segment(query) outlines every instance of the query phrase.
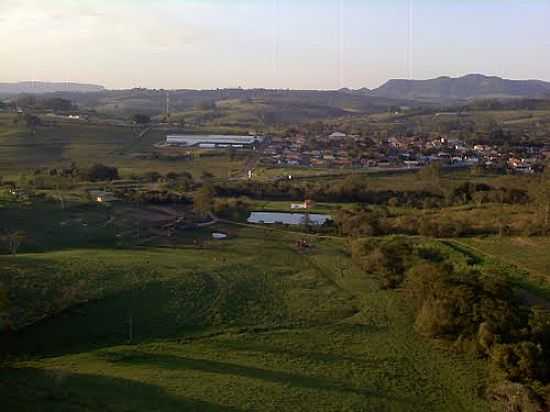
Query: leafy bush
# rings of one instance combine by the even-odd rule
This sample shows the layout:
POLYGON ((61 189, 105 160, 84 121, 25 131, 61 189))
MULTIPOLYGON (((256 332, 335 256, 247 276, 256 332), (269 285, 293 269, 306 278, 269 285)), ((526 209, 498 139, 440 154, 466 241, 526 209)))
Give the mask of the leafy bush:
POLYGON ((245 201, 237 199, 233 199, 231 200, 219 200, 215 202, 214 211, 215 215, 223 218, 235 221, 246 221, 250 214, 249 209, 249 205, 245 201))
POLYGON ((118 168, 112 167, 97 163, 96 163, 87 170, 85 174, 86 178, 91 181, 98 181, 115 180, 119 178, 118 168))
POLYGON ((406 239, 397 237, 379 242, 374 242, 366 240, 357 240, 352 243, 352 257, 357 264, 365 271, 382 275, 382 287, 386 289, 392 289, 400 286, 404 278, 404 274, 409 263, 412 257, 413 249, 412 244, 406 239))

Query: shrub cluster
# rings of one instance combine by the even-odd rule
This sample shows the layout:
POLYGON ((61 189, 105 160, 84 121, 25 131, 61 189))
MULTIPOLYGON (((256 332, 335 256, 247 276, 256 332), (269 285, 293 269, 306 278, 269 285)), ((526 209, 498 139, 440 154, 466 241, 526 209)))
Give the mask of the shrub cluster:
POLYGON ((507 382, 516 384, 534 396, 525 396, 529 401, 550 406, 550 313, 539 308, 524 305, 514 292, 514 287, 503 273, 483 273, 470 266, 458 268, 436 249, 420 247, 410 240, 396 237, 382 240, 356 240, 352 242, 352 255, 356 263, 365 271, 380 275, 382 288, 401 288, 415 310, 415 328, 418 333, 431 338, 443 339, 453 342, 456 349, 472 352, 487 359, 495 388, 507 382))
POLYGON ((480 204, 489 203, 524 204, 529 201, 528 191, 511 188, 496 188, 486 184, 466 182, 457 186, 446 187, 441 184, 435 185, 435 189, 410 191, 406 190, 374 190, 368 188, 366 178, 358 176, 351 176, 339 183, 310 183, 306 185, 286 181, 266 182, 251 181, 245 182, 223 182, 216 185, 216 195, 223 197, 237 197, 244 196, 252 199, 273 200, 294 200, 307 198, 320 202, 353 202, 394 207, 434 208, 461 205, 471 203, 480 204))

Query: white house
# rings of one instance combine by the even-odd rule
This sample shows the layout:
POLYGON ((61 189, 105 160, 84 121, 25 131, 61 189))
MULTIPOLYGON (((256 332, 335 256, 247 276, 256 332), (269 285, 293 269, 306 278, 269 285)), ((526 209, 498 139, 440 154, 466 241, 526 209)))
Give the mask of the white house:
POLYGON ((329 134, 329 139, 334 140, 342 139, 347 137, 348 136, 344 133, 338 132, 333 132, 330 136, 329 134))
POLYGON ((306 200, 302 203, 294 203, 290 205, 291 209, 310 209, 312 206, 313 208, 313 202, 310 200, 306 200))

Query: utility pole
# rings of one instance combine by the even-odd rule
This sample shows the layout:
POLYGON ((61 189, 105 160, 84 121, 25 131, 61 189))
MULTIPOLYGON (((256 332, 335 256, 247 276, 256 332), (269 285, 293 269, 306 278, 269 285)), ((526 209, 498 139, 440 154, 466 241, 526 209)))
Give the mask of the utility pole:
POLYGON ((65 208, 64 196, 61 190, 59 183, 56 184, 56 189, 61 208, 64 210, 65 208))

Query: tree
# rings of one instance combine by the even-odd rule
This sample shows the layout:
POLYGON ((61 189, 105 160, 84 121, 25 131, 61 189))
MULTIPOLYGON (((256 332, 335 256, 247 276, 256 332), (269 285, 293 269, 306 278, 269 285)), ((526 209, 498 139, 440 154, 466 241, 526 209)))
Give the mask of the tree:
POLYGON ((135 114, 133 117, 134 122, 139 125, 146 125, 150 123, 151 121, 150 117, 148 115, 142 114, 135 114))
POLYGON ((43 102, 43 106, 48 109, 50 109, 56 111, 71 111, 75 109, 76 108, 74 104, 69 100, 61 98, 51 98, 44 101, 43 102))
POLYGON ((193 201, 194 205, 194 209, 200 216, 205 216, 212 212, 214 205, 215 190, 209 185, 203 185, 199 190, 195 196, 193 201))
POLYGON ((91 181, 96 181, 115 180, 119 178, 118 169, 115 167, 110 167, 102 164, 96 163, 87 171, 87 178, 91 181))
POLYGON ((3 286, 4 285, 0 284, 0 332, 9 328, 9 321, 7 317, 7 313, 9 303, 8 294, 6 290, 3 286))
POLYGON ((367 184, 366 180, 364 176, 354 175, 349 175, 343 182, 340 187, 341 196, 345 199, 353 201, 359 200, 360 193, 367 190, 367 184))
POLYGON ((239 199, 232 199, 228 200, 219 200, 214 203, 214 207, 213 211, 215 215, 223 218, 235 221, 246 221, 250 214, 249 209, 249 205, 245 202, 239 199))
POLYGON ((22 94, 24 95, 20 95, 16 100, 16 103, 18 107, 25 109, 32 108, 37 105, 37 100, 35 96, 27 94, 22 94))
POLYGON ((6 291, 2 286, 0 283, 0 314, 6 310, 8 306, 8 295, 6 291))
POLYGON ((149 182, 154 183, 158 182, 162 177, 163 176, 159 173, 155 171, 149 171, 144 174, 144 176, 145 180, 149 182))
POLYGON ((39 117, 28 113, 27 112, 24 116, 24 120, 26 127, 31 129, 33 134, 37 133, 36 132, 36 128, 41 125, 41 121, 39 117))

